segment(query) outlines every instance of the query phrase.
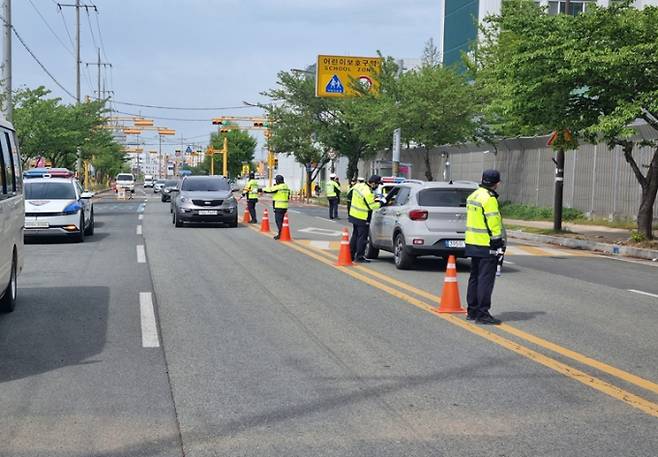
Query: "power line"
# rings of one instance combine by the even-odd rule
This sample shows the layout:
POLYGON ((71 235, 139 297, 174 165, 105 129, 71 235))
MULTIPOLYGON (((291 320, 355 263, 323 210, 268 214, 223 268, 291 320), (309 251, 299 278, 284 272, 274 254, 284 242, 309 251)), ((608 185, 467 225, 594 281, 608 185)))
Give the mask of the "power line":
POLYGON ((106 52, 100 25, 99 16, 98 10, 96 10, 96 22, 98 31, 99 39, 101 45, 101 49, 105 59, 108 61, 110 60, 107 56, 106 52))
POLYGON ((181 107, 163 106, 143 104, 113 100, 114 103, 123 105, 158 109, 175 110, 198 111, 211 111, 220 110, 239 109, 252 108, 252 107, 243 105, 239 106, 213 107, 181 107))
POLYGON ((3 16, 0 16, 0 20, 5 23, 5 25, 9 26, 19 41, 26 50, 39 65, 43 70, 51 79, 54 83, 68 95, 72 98, 76 99, 75 95, 74 95, 69 91, 59 82, 41 62, 27 45, 23 39, 19 34, 14 26, 7 21, 3 16))
POLYGON ((49 23, 42 14, 38 8, 34 3, 33 0, 28 0, 37 13, 42 20, 53 35, 69 54, 74 55, 73 50, 68 47, 54 30, 49 23))
POLYGON ((98 44, 97 44, 95 36, 91 22, 88 8, 86 8, 87 19, 89 27, 90 35, 91 33, 92 41, 93 43, 95 48, 98 48, 98 44))
POLYGON ((66 33, 68 37, 72 47, 75 47, 73 40, 67 25, 66 20, 59 5, 53 0, 53 1, 58 7, 58 12, 60 15, 62 19, 66 33))

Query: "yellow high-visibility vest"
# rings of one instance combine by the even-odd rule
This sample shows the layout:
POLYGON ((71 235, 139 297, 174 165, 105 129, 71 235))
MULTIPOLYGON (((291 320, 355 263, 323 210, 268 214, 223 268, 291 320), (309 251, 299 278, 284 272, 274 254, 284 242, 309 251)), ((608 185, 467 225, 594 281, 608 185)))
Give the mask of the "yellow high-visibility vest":
POLYGON ((286 183, 278 184, 271 187, 264 189, 264 192, 269 193, 273 193, 272 199, 275 209, 287 209, 289 205, 290 190, 286 183))
POLYGON ((370 211, 380 208, 381 204, 376 200, 372 191, 368 185, 364 183, 357 183, 352 189, 352 196, 350 206, 349 216, 357 219, 367 221, 370 211))
POLYGON ((502 239, 503 235, 503 230, 502 217, 499 211, 498 201, 494 193, 483 187, 480 187, 467 197, 467 211, 465 243, 471 245, 489 247, 492 240, 502 239))
POLYGON ((259 188, 258 182, 254 179, 250 179, 252 180, 249 180, 244 189, 244 191, 248 193, 247 196, 248 199, 258 199, 258 186, 259 188))
POLYGON ((340 191, 340 186, 335 181, 331 180, 328 180, 326 184, 326 194, 328 198, 332 198, 337 196, 337 190, 340 191))

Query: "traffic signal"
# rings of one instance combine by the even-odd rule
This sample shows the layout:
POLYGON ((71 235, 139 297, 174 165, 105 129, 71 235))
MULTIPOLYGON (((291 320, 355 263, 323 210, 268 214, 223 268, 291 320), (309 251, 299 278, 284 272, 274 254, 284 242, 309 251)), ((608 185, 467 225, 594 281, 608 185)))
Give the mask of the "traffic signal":
POLYGON ((224 125, 224 121, 223 118, 213 118, 212 120, 212 124, 215 125, 224 125))
POLYGON ((260 128, 268 128, 269 126, 270 125, 266 122, 262 120, 255 120, 253 123, 253 127, 260 128))
POLYGON ((278 158, 275 158, 274 161, 274 169, 278 169, 278 158))
POLYGON ((220 133, 227 133, 232 129, 226 128, 222 128, 221 130, 220 128, 220 133))

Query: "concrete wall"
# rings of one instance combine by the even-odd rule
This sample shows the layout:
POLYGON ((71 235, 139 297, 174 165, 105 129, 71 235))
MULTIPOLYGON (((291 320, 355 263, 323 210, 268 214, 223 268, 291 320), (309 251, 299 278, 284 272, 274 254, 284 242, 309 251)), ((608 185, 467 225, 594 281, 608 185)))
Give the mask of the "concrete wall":
MULTIPOLYGON (((493 147, 488 145, 469 145, 436 148, 430 152, 431 169, 435 180, 442 180, 445 171, 448 178, 479 181, 483 170, 489 168, 496 168, 501 172, 503 184, 500 189, 501 199, 545 207, 553 207, 555 165, 551 160, 555 153, 546 144, 548 136, 505 140, 493 147)), ((605 144, 584 144, 577 151, 566 151, 564 187, 564 206, 578 209, 591 217, 614 219, 635 219, 640 201, 641 189, 630 167, 626 162, 620 149, 609 150, 605 144)), ((402 150, 401 161, 412 163, 412 178, 425 179, 424 153, 418 149, 402 150)), ((633 153, 639 165, 649 164, 654 151, 647 147, 638 149, 633 153)), ((369 173, 373 171, 374 161, 362 163, 359 168, 369 173)), ((658 202, 654 209, 654 216, 658 218, 658 202)), ((379 159, 390 159, 385 153, 379 159)), ((646 128, 643 137, 647 137, 646 128)))

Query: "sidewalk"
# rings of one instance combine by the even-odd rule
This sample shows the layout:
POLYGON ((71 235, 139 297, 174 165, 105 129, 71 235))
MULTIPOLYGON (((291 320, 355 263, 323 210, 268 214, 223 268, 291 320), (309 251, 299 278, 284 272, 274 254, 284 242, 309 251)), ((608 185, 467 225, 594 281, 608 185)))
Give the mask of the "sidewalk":
POLYGON ((554 227, 552 221, 531 221, 511 219, 504 219, 505 226, 521 227, 520 229, 508 230, 508 237, 530 241, 555 244, 571 248, 597 251, 613 255, 622 255, 658 261, 658 249, 635 246, 629 243, 630 230, 596 225, 588 225, 569 223, 563 223, 563 228, 569 232, 561 234, 538 234, 524 231, 523 228, 529 228, 550 230, 554 227))

